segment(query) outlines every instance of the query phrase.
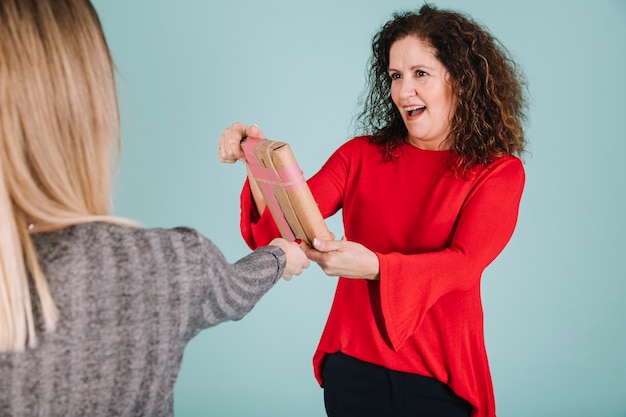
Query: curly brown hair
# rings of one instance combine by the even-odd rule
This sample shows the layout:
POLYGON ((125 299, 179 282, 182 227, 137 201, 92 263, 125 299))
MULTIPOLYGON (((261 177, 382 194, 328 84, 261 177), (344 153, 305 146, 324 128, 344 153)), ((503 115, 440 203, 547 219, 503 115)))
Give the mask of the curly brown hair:
POLYGON ((452 90, 457 99, 456 109, 451 121, 451 134, 447 142, 458 157, 455 162, 455 173, 460 169, 463 173, 477 164, 488 164, 494 157, 510 154, 521 156, 526 146, 523 123, 526 119, 527 102, 525 77, 504 46, 485 29, 470 18, 454 11, 437 9, 427 4, 417 12, 396 13, 373 38, 366 88, 361 96, 362 110, 356 117, 357 125, 363 134, 371 135, 372 142, 386 145, 386 157, 391 158, 394 148, 407 141, 408 131, 398 110, 392 101, 390 93, 391 80, 388 74, 390 49, 395 42, 408 36, 415 36, 433 46, 437 58, 448 69, 452 82, 452 90))

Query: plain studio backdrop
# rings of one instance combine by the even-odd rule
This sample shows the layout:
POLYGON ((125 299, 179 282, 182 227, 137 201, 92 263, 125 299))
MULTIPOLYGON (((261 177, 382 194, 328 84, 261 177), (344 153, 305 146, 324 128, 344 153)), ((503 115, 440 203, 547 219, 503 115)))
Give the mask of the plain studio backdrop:
MULTIPOLYGON (((626 417, 626 213, 624 102, 626 95, 626 0, 560 1, 445 0, 433 4, 466 12, 488 27, 520 63, 527 76, 530 90, 529 152, 525 159, 527 181, 516 232, 501 256, 487 268, 482 280, 487 344, 499 417, 626 417)), ((245 166, 220 164, 217 154, 217 139, 231 122, 257 123, 269 138, 289 142, 307 178, 315 173, 338 146, 354 135, 352 122, 363 85, 371 38, 394 11, 420 8, 422 1, 388 0, 319 0, 308 2, 280 0, 95 0, 117 67, 122 119, 122 160, 115 193, 115 212, 151 227, 192 226, 214 240, 232 263, 249 252, 239 232, 239 195, 245 176, 245 166)), ((313 376, 311 360, 331 305, 336 279, 327 277, 314 265, 290 282, 280 281, 242 321, 221 324, 200 333, 187 348, 175 393, 176 416, 324 417, 322 392, 313 376)), ((328 223, 338 237, 343 231, 337 215, 328 223)))

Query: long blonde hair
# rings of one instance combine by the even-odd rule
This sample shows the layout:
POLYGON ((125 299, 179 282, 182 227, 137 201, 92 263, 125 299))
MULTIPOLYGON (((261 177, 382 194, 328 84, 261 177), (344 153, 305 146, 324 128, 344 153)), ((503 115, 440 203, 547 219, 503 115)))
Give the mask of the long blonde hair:
POLYGON ((0 351, 17 351, 36 346, 37 341, 32 303, 39 303, 45 330, 53 331, 59 319, 58 311, 41 268, 28 229, 29 224, 44 224, 59 228, 86 221, 111 220, 111 168, 119 153, 119 114, 112 61, 96 11, 88 0, 1 0, 0 5, 0 309, 0 351), (31 288, 36 296, 31 298, 31 288))

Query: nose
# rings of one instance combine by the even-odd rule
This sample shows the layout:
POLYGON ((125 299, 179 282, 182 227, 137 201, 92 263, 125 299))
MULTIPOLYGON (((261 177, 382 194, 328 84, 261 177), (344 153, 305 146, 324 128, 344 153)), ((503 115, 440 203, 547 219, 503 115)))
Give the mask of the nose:
POLYGON ((401 80, 400 91, 400 96, 403 98, 407 98, 412 97, 417 95, 417 92, 415 84, 411 78, 404 78, 401 80))

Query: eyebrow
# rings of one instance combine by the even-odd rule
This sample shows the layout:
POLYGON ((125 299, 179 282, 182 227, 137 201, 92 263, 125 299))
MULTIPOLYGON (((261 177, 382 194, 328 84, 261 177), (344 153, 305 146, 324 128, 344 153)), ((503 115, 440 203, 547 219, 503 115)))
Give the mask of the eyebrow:
MULTIPOLYGON (((422 69, 430 71, 434 71, 435 69, 435 68, 425 65, 415 65, 410 68, 411 71, 413 71, 417 69, 422 69)), ((395 71, 400 72, 400 71, 395 69, 391 67, 390 66, 387 70, 387 72, 395 71)))

